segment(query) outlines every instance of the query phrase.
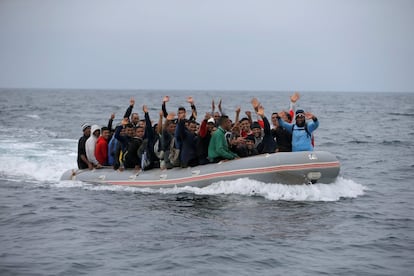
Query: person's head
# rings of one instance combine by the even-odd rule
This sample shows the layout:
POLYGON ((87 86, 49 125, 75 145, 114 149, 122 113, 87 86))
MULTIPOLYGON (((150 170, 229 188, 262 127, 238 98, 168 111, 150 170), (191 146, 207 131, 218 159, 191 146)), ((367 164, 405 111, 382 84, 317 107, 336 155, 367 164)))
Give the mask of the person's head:
POLYGON ((91 133, 91 126, 89 124, 85 123, 82 125, 82 129, 84 136, 89 137, 91 133))
POLYGON ((143 138, 145 133, 144 132, 144 128, 140 126, 137 126, 135 129, 135 137, 143 138))
POLYGON ((96 137, 99 137, 100 135, 100 127, 97 125, 92 125, 91 130, 92 135, 96 137))
POLYGON ((108 140, 110 135, 110 131, 108 127, 102 127, 101 130, 101 135, 104 139, 108 140))
POLYGON ((217 122, 218 121, 220 117, 220 113, 216 111, 215 113, 214 111, 214 115, 212 116, 214 116, 214 120, 217 122))
POLYGON ((219 126, 225 130, 228 131, 232 130, 231 129, 231 121, 228 116, 224 115, 222 115, 219 119, 219 126))
POLYGON ((137 125, 139 121, 139 117, 138 113, 132 113, 131 116, 131 122, 133 125, 137 125))
POLYGON ((278 113, 277 112, 273 112, 275 113, 272 113, 271 118, 272 123, 274 127, 278 127, 279 125, 277 117, 278 113))
POLYGON ((260 137, 261 135, 261 128, 258 122, 254 122, 250 125, 252 126, 250 127, 255 137, 260 137))
POLYGON ((144 119, 140 119, 142 120, 139 120, 138 125, 141 127, 145 129, 146 125, 146 121, 144 119))
POLYGON ((175 120, 168 120, 166 123, 166 131, 170 134, 174 135, 174 134, 176 127, 177 121, 175 120))
POLYGON ((186 109, 184 107, 180 106, 178 109, 178 110, 177 114, 178 118, 185 118, 186 116, 186 109))
POLYGON ((127 136, 132 137, 134 136, 134 130, 133 125, 129 123, 129 124, 126 125, 126 129, 125 132, 127 136))
POLYGON ((253 135, 248 135, 245 139, 245 144, 248 149, 253 149, 255 146, 255 139, 253 135))
POLYGON ((192 133, 196 133, 197 129, 197 125, 196 121, 192 120, 189 120, 187 125, 187 129, 192 133))
POLYGON ((250 132, 251 128, 250 130, 250 124, 248 118, 245 117, 241 119, 240 122, 240 126, 241 130, 247 133, 250 132))
POLYGON ((306 123, 305 114, 303 110, 297 110, 296 112, 295 119, 296 125, 299 127, 303 127, 305 124, 306 123))
POLYGON ((207 131, 211 132, 214 127, 215 127, 215 123, 216 123, 214 118, 211 118, 207 120, 207 131))

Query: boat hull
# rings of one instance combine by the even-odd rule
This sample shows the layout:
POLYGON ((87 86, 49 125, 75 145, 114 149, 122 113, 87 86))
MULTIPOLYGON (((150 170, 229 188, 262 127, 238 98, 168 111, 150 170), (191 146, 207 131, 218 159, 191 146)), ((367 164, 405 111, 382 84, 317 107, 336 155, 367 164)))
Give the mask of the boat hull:
POLYGON ((121 172, 108 168, 89 170, 68 170, 62 175, 61 180, 73 180, 86 182, 96 184, 106 184, 132 186, 150 188, 161 188, 189 186, 202 187, 206 186, 214 182, 225 180, 233 180, 241 178, 247 178, 267 183, 299 184, 320 183, 330 183, 334 182, 338 175, 340 170, 340 165, 335 156, 330 153, 321 151, 316 151, 312 152, 296 152, 267 154, 193 167, 185 168, 175 168, 167 170, 153 169, 145 171, 125 170, 121 172))

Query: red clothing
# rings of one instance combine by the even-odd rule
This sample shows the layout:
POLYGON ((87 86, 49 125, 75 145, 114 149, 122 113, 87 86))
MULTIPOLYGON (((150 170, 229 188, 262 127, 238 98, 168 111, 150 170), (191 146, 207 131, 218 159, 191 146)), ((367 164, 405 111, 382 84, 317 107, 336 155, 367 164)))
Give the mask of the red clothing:
POLYGON ((108 162, 108 144, 107 140, 100 136, 97 141, 97 143, 95 149, 95 156, 99 163, 99 164, 104 165, 106 165, 108 162))

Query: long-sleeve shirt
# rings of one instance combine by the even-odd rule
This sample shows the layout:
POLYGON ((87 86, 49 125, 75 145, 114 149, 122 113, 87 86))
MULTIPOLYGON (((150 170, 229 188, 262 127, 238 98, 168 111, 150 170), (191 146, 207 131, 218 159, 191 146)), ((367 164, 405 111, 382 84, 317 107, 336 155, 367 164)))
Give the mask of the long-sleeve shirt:
POLYGON ((217 158, 229 159, 233 159, 237 157, 238 156, 234 152, 230 151, 226 140, 225 137, 225 130, 220 127, 219 127, 212 135, 208 149, 208 156, 210 160, 213 160, 217 158))

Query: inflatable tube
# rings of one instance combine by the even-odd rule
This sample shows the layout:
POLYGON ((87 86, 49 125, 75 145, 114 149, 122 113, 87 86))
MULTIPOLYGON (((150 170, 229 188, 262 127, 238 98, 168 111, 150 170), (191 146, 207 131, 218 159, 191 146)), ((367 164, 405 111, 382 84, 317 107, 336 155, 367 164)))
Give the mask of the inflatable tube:
POLYGON ((321 151, 314 151, 312 152, 297 152, 265 154, 244 158, 222 162, 185 168, 176 168, 165 170, 157 169, 153 169, 145 171, 126 170, 122 171, 116 171, 111 168, 107 168, 90 170, 68 170, 62 175, 61 180, 73 180, 96 184, 101 184, 122 185, 139 187, 160 188, 190 186, 203 187, 215 182, 223 180, 233 180, 245 177, 267 183, 299 184, 320 183, 328 184, 334 182, 338 175, 340 170, 340 164, 336 157, 330 153, 321 151))

